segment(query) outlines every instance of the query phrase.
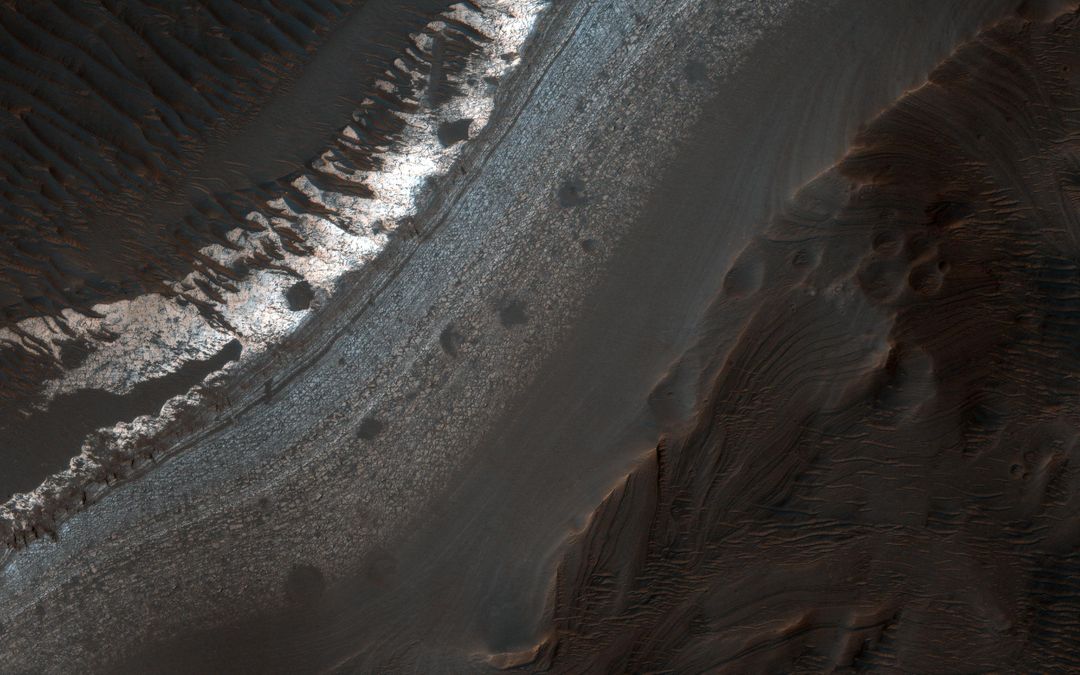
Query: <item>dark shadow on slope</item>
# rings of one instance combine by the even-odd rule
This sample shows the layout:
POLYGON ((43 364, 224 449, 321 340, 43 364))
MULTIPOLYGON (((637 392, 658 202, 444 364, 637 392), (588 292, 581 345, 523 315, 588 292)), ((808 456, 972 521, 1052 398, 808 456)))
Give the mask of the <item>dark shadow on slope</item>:
POLYGON ((188 362, 176 371, 166 376, 140 382, 127 394, 119 395, 99 390, 82 390, 56 397, 46 410, 21 419, 12 414, 0 422, 0 435, 3 439, 3 471, 0 475, 0 493, 5 501, 13 493, 32 491, 48 476, 66 468, 68 460, 79 453, 83 439, 93 430, 144 415, 157 413, 169 398, 186 392, 212 372, 239 358, 242 349, 239 341, 233 340, 210 359, 188 362))

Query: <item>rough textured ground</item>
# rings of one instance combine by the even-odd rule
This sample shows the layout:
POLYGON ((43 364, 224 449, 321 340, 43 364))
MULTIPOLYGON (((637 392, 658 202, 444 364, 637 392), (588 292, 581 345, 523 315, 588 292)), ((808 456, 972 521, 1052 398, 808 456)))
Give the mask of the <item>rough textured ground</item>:
POLYGON ((512 78, 500 86, 492 121, 433 185, 412 229, 328 298, 279 347, 243 364, 118 474, 122 481, 90 491, 87 504, 18 539, 0 571, 1 663, 5 671, 481 672, 501 668, 557 672, 814 672, 875 667, 910 672, 1067 671, 1076 667, 1075 386, 1076 238, 1074 194, 1080 26, 1051 3, 560 2, 547 9, 512 78))
POLYGON ((553 635, 545 645, 543 666, 557 672, 823 672, 844 668, 924 672, 1067 672, 1077 669, 1078 616, 1077 439, 1077 270, 1076 140, 1080 129, 1075 74, 1080 63, 1080 17, 1071 14, 1051 23, 1004 22, 962 47, 918 88, 872 121, 839 165, 800 190, 784 213, 739 255, 710 311, 701 343, 654 392, 653 405, 665 411, 680 397, 698 396, 681 428, 673 429, 594 515, 560 569, 553 635))

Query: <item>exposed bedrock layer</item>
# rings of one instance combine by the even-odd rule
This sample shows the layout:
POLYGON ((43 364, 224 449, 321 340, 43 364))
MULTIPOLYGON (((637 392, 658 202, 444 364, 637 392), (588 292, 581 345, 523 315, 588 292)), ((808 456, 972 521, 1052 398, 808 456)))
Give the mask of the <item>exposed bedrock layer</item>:
MULTIPOLYGON (((390 11, 383 2, 375 11, 357 11, 366 3, 340 0, 257 3, 146 0, 133 2, 29 2, 6 4, 0 11, 3 109, 0 113, 0 215, 4 245, 0 249, 0 324, 7 326, 30 315, 56 316, 65 307, 89 312, 92 305, 152 291, 167 292, 166 284, 201 264, 198 249, 211 243, 228 243, 224 236, 264 201, 280 194, 311 207, 290 180, 329 145, 365 97, 376 95, 375 78, 389 69, 410 38, 451 2, 412 0, 408 11, 390 11)), ((400 122, 388 114, 372 125, 371 137, 336 144, 344 162, 366 163, 373 147, 398 131, 400 122)), ((445 47, 435 68, 453 68, 462 45, 445 47)), ((385 92, 387 108, 403 104, 398 95, 385 92)))
POLYGON ((155 293, 197 311, 218 325, 229 326, 216 305, 255 270, 291 272, 285 255, 312 253, 297 217, 325 215, 324 190, 348 197, 371 196, 372 186, 351 176, 381 166, 380 152, 400 137, 407 124, 399 113, 435 106, 456 93, 454 75, 484 36, 439 14, 455 4, 446 0, 409 0, 407 11, 388 1, 316 0, 280 3, 146 1, 130 2, 15 2, 0 6, 0 154, 0 419, 7 425, 30 407, 44 380, 58 378, 69 368, 40 330, 28 329, 24 320, 38 316, 56 324, 51 331, 84 351, 116 337, 109 330, 75 331, 65 325, 80 317, 99 317, 101 305, 155 293), (237 232, 262 235, 259 245, 223 261, 206 247, 239 251, 237 232), (430 53, 413 43, 436 18, 444 21, 430 53))
MULTIPOLYGON (((0 323, 7 330, 31 315, 58 318, 66 308, 92 315, 94 305, 149 292, 175 293, 167 284, 204 265, 198 249, 221 241, 273 182, 297 171, 333 132, 327 125, 334 106, 301 110, 297 97, 310 88, 302 75, 331 30, 346 22, 351 3, 320 1, 254 7, 233 3, 104 2, 100 3, 7 2, 0 10, 0 49, 5 71, 0 86, 0 145, 4 157, 0 172, 0 323), (272 113, 281 108, 310 113, 310 125, 288 128, 289 116, 272 113), (276 148, 273 162, 266 161, 269 146, 276 148), (246 194, 227 195, 228 189, 246 189, 246 194)), ((0 396, 6 423, 45 378, 57 376, 68 364, 31 343, 5 343, 0 352, 0 396)), ((345 69, 336 86, 338 96, 348 91, 356 67, 345 69)), ((4 492, 32 489, 43 474, 25 484, 3 484, 4 492)), ((239 270, 216 270, 226 281, 239 270)), ((84 348, 71 336, 74 349, 84 348)))
MULTIPOLYGON (((133 410, 155 415, 170 398, 188 392, 192 372, 221 365, 223 350, 239 340, 245 364, 313 314, 346 271, 354 271, 378 255, 418 204, 426 180, 445 172, 463 144, 485 126, 494 92, 517 59, 516 52, 541 6, 538 2, 453 3, 435 0, 401 3, 373 0, 362 3, 273 3, 248 7, 241 3, 28 3, 0 10, 0 54, 13 61, 11 82, 0 83, 9 118, 0 130, 8 162, 0 174, 0 314, 0 433, 9 439, 1 454, 12 457, 0 478, 0 500, 37 489, 48 476, 57 480, 41 492, 78 494, 95 468, 128 461, 91 438, 92 461, 72 467, 89 430, 133 421, 133 410), (35 430, 60 424, 69 427, 63 438, 43 438, 35 430), (86 415, 69 403, 83 398, 86 415)), ((35 497, 5 502, 0 521, 40 500, 35 497)))
POLYGON ((1072 106, 1064 65, 1073 31, 1009 20, 935 71, 934 80, 856 133, 979 28, 1017 10, 1016 3, 705 2, 555 3, 487 133, 437 190, 423 234, 324 308, 320 318, 262 369, 244 373, 181 451, 5 557, 0 583, 4 670, 467 672, 504 668, 561 671, 805 668, 880 663, 923 671, 954 670, 964 640, 971 664, 1026 655, 1033 669, 1067 662, 1070 629, 1069 424, 1064 334, 1032 325, 1051 314, 1064 328, 1069 283, 1052 274, 1068 258, 1067 221, 1039 159, 1064 152, 1072 106), (943 114, 949 104, 985 118, 984 142, 959 136, 970 124, 943 114))

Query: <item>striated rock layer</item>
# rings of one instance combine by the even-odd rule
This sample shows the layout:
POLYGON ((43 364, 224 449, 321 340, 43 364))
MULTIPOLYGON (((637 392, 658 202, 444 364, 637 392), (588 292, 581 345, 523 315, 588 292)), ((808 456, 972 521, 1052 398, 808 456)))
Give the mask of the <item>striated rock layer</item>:
MULTIPOLYGON (((245 369, 311 319, 344 280, 420 231, 411 218, 431 197, 433 179, 447 174, 462 150, 487 124, 499 84, 519 63, 519 52, 545 4, 534 0, 452 3, 425 0, 399 12, 391 2, 369 2, 346 8, 318 2, 319 14, 300 4, 251 10, 230 3, 135 5, 35 6, 8 8, 8 21, 25 29, 2 44, 19 56, 25 77, 7 93, 28 104, 6 132, 17 146, 39 142, 37 125, 54 118, 44 100, 87 128, 85 162, 49 155, 36 164, 22 157, 6 178, 19 212, 0 213, 0 234, 8 239, 0 269, 16 298, 0 323, 0 432, 8 439, 0 494, 19 493, 0 510, 0 525, 10 544, 35 526, 36 512, 69 508, 90 485, 116 476, 123 466, 154 451, 132 448, 132 438, 160 435, 186 409, 205 404, 206 388, 191 390, 213 371, 245 369), (109 144, 132 134, 161 141, 158 124, 177 118, 175 154, 150 143, 139 158, 108 150, 109 144), (152 96, 178 76, 185 74, 189 97, 207 101, 202 119, 183 101, 152 96), (91 192, 79 186, 117 168, 124 158, 141 161, 131 176, 91 192), (53 174, 66 176, 67 192, 48 189, 53 174), (78 49, 56 36, 73 32, 84 40, 78 49), (111 64, 124 80, 99 73, 100 61, 111 64), (72 161, 84 170, 70 176, 63 171, 72 161), (161 171, 135 171, 157 161, 161 171), (315 26, 303 31, 297 16, 315 26)), ((63 145, 48 134, 41 143, 63 145)))

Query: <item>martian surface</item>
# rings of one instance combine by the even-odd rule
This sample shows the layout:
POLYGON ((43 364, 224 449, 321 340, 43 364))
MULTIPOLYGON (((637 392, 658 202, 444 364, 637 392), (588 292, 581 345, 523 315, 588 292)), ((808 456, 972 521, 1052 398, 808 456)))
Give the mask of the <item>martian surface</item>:
POLYGON ((0 6, 0 673, 1063 673, 1080 671, 1080 7, 1052 0, 5 0, 0 6))

